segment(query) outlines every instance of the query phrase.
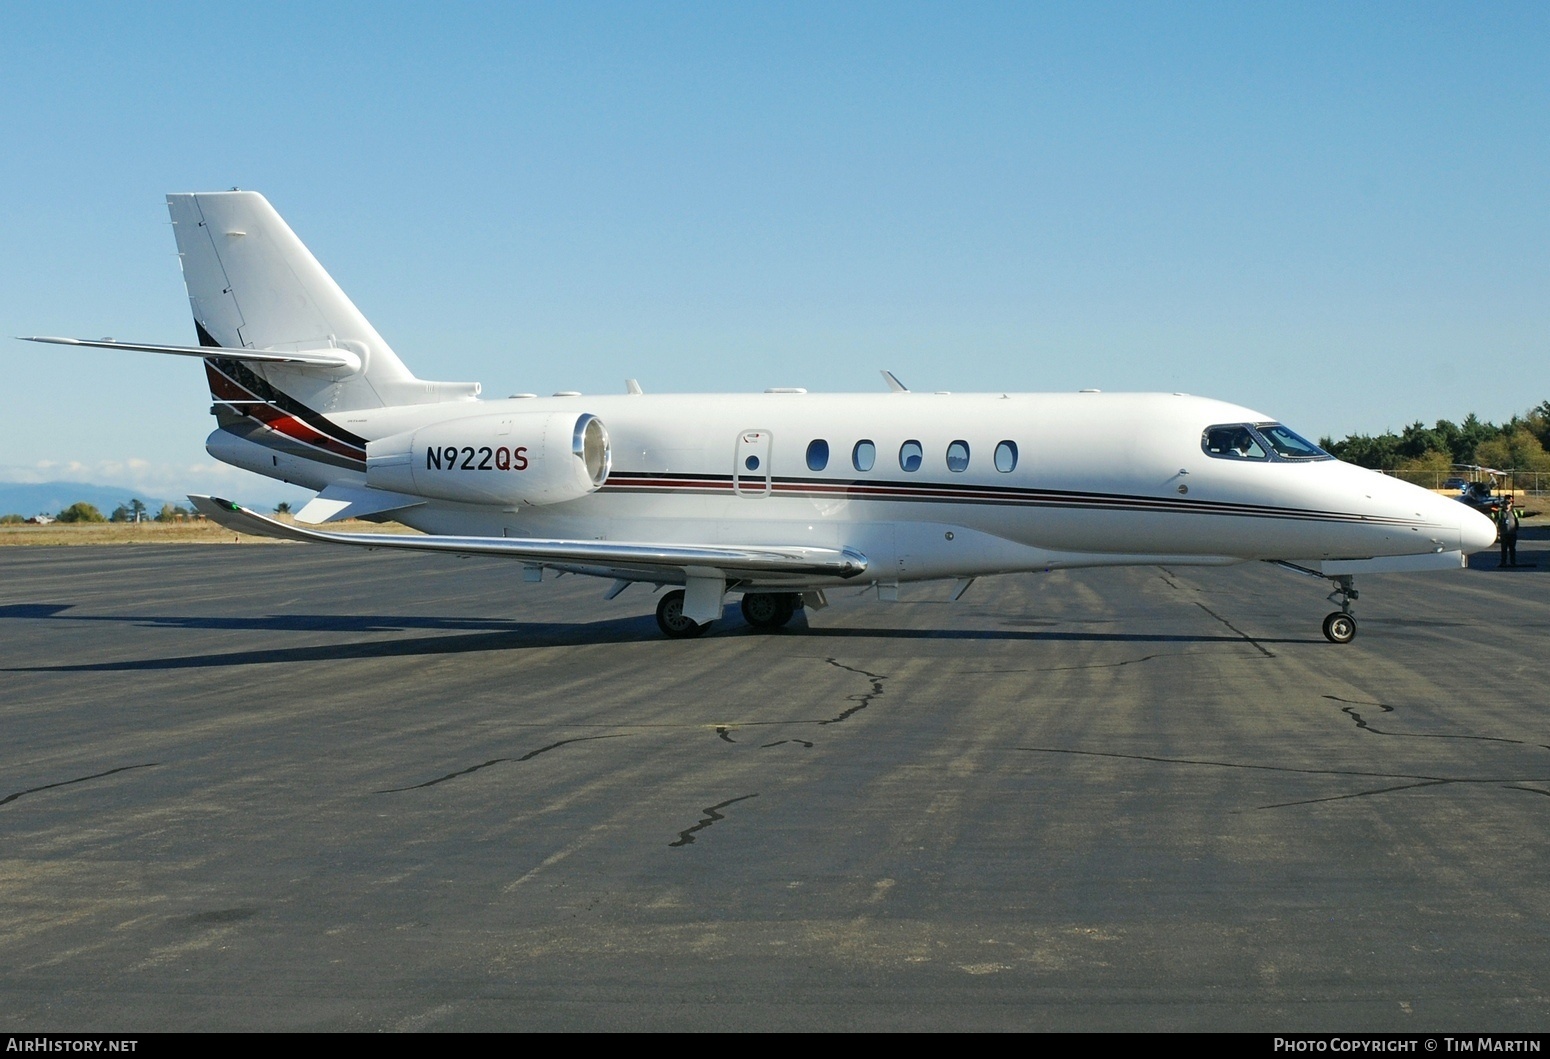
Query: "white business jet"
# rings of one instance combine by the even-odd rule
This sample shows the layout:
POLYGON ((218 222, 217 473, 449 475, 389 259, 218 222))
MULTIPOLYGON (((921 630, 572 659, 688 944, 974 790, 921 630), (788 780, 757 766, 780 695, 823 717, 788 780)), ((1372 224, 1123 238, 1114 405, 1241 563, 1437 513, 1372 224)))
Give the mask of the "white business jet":
POLYGON ((206 449, 228 464, 319 491, 288 525, 216 497, 190 497, 211 519, 242 532, 313 542, 510 557, 536 582, 546 569, 612 578, 609 599, 635 581, 670 587, 657 605, 657 622, 668 637, 694 637, 721 616, 728 592, 740 595, 743 615, 754 627, 779 628, 802 606, 823 606, 825 589, 868 585, 890 600, 906 582, 953 579, 956 600, 977 577, 999 573, 1123 565, 1218 566, 1260 559, 1332 581, 1337 610, 1323 621, 1324 635, 1340 644, 1355 636, 1353 574, 1457 568, 1495 539, 1491 521, 1451 499, 1339 461, 1265 414, 1184 394, 936 394, 911 392, 885 371, 889 392, 838 395, 783 389, 748 395, 647 395, 631 379, 624 394, 479 399, 480 385, 416 379, 261 194, 234 190, 167 197, 200 345, 181 346, 39 337, 38 341, 199 357, 204 361, 218 423, 206 449), (361 534, 312 528, 346 518, 395 520, 425 535, 361 534))

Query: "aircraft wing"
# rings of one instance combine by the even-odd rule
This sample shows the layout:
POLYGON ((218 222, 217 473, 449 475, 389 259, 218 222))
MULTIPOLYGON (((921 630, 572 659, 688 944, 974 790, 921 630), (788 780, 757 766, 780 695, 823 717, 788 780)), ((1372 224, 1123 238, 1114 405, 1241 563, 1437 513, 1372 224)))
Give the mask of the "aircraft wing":
POLYGON ((315 530, 280 522, 224 499, 200 495, 189 495, 196 509, 221 525, 238 532, 290 540, 471 555, 504 556, 531 564, 647 581, 666 573, 668 581, 715 571, 730 579, 748 575, 822 576, 849 579, 865 573, 869 561, 856 550, 792 546, 691 545, 609 541, 351 533, 315 530))

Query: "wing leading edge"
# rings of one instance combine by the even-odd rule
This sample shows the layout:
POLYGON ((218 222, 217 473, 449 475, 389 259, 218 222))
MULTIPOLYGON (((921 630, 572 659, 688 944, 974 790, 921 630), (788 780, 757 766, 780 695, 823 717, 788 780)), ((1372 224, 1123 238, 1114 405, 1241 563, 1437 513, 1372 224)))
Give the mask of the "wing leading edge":
POLYGON ((280 522, 224 499, 201 495, 189 495, 196 509, 221 525, 241 533, 298 541, 513 558, 526 563, 632 579, 677 582, 717 572, 729 581, 759 575, 798 578, 825 577, 852 579, 866 572, 869 560, 851 548, 833 549, 798 546, 689 545, 627 542, 355 533, 314 530, 280 522))

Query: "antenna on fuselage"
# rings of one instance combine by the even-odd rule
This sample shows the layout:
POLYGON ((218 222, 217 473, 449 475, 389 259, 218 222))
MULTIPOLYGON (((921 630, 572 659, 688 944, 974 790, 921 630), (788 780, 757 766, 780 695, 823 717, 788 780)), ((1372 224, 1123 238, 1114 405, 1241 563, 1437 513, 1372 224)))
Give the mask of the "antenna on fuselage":
POLYGON ((881 373, 890 391, 890 392, 899 393, 909 392, 907 387, 890 371, 881 369, 881 373))

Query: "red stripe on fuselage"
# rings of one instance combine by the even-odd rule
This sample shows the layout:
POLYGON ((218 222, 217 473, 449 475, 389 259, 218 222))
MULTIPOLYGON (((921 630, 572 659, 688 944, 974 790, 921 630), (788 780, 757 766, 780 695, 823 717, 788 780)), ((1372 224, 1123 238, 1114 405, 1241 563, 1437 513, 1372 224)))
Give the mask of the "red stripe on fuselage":
POLYGON ((264 401, 255 394, 219 371, 207 360, 207 376, 212 396, 217 402, 225 403, 237 413, 258 422, 267 428, 291 439, 355 461, 364 462, 366 457, 364 449, 328 436, 299 418, 264 401))

